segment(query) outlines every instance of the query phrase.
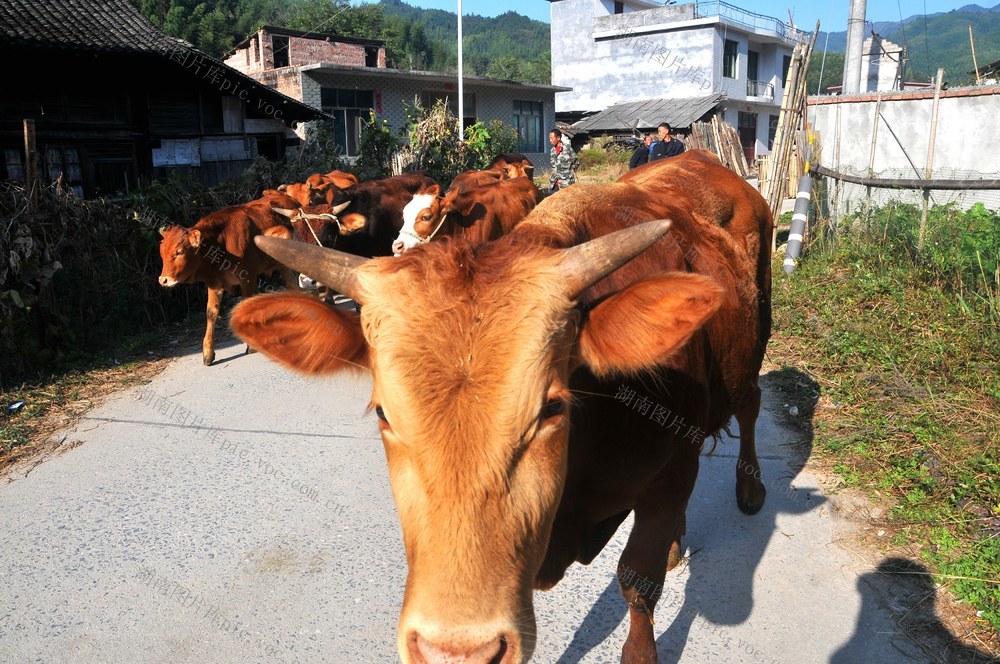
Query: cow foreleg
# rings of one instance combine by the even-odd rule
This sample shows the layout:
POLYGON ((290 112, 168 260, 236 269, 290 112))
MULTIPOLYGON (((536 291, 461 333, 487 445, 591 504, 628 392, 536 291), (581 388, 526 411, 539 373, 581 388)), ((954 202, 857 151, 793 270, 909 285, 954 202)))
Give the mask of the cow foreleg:
MULTIPOLYGON (((241 298, 247 298, 255 295, 261 282, 261 275, 258 273, 250 273, 246 279, 242 279, 239 286, 241 298)), ((245 348, 245 354, 249 354, 257 352, 248 343, 245 348)), ((265 291, 271 291, 270 286, 265 291)))
POLYGON ((217 320, 219 315, 220 305, 224 290, 208 288, 208 299, 206 311, 206 330, 203 342, 203 365, 208 366, 214 362, 215 356, 214 347, 215 329, 217 320))
POLYGON ((664 470, 662 484, 652 488, 635 508, 635 522, 627 544, 619 562, 618 573, 619 587, 629 606, 630 628, 622 653, 622 664, 654 664, 658 661, 653 626, 654 609, 661 596, 666 572, 677 566, 682 558, 681 539, 686 529, 685 510, 696 479, 699 463, 697 447, 693 447, 680 456, 664 470))
POLYGON ((764 504, 766 491, 761 478, 761 472, 755 448, 755 428, 760 409, 761 395, 759 387, 755 384, 747 401, 735 414, 739 427, 740 449, 736 472, 736 495, 739 509, 746 514, 751 515, 756 514, 764 504))

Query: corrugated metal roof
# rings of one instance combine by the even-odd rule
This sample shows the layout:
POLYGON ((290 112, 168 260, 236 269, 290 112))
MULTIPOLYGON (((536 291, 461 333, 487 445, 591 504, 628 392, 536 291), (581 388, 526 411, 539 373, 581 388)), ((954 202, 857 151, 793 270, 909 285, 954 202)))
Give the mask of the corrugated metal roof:
POLYGON ((608 131, 628 131, 634 129, 652 129, 662 122, 666 122, 676 129, 689 127, 726 98, 725 93, 719 92, 703 97, 683 99, 655 98, 617 104, 573 124, 573 130, 579 132, 608 131))

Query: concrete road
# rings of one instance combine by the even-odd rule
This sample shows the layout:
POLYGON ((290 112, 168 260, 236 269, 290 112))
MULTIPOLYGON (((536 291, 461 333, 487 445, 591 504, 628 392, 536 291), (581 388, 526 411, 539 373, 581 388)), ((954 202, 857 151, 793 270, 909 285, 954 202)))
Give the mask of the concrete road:
MULTIPOLYGON (((0 662, 396 662, 395 631, 407 567, 374 414, 365 414, 371 386, 366 378, 311 380, 288 373, 259 355, 244 356, 234 340, 220 347, 218 365, 204 369, 197 351, 180 358, 145 388, 124 390, 88 414, 68 436, 83 444, 0 487, 0 662)), ((790 462, 787 447, 802 436, 779 429, 766 411, 757 427, 768 501, 760 514, 749 518, 738 512, 733 493, 736 443, 727 439, 704 461, 688 514, 690 564, 672 572, 655 616, 661 663, 887 663, 928 661, 897 631, 863 581, 863 563, 835 543, 839 527, 814 479, 790 462)), ((617 662, 627 629, 626 608, 612 576, 630 526, 629 521, 590 567, 576 566, 552 592, 536 593, 539 634, 534 662, 617 662)))

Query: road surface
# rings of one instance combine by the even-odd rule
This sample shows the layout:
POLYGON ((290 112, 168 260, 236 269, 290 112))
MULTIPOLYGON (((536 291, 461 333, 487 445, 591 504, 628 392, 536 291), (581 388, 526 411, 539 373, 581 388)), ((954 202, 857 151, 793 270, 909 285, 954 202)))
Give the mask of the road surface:
MULTIPOLYGON (((218 365, 205 369, 196 350, 176 360, 147 386, 122 391, 88 414, 67 435, 84 443, 0 487, 0 527, 4 540, 0 570, 0 662, 397 662, 395 632, 407 568, 375 416, 365 413, 371 389, 367 378, 307 379, 287 372, 260 355, 243 356, 241 343, 220 343, 218 365)), ((762 512, 750 518, 737 511, 733 490, 737 443, 727 438, 704 459, 688 513, 687 564, 671 573, 656 615, 657 646, 663 664, 927 662, 896 628, 862 578, 871 568, 836 543, 844 532, 812 477, 791 461, 790 449, 803 435, 778 428, 765 410, 757 426, 767 499, 762 512)), ((536 593, 538 640, 534 663, 617 662, 629 621, 613 575, 630 520, 591 566, 575 566, 552 592, 536 593)))

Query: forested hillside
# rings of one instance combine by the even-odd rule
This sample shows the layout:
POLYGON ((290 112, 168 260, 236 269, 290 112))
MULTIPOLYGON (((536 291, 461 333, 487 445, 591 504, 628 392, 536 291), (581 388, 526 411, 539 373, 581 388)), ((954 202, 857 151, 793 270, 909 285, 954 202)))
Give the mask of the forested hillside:
MULTIPOLYGON (((869 35, 873 31, 894 43, 906 47, 906 79, 910 81, 930 81, 935 75, 938 67, 944 67, 945 79, 951 87, 973 83, 975 78, 969 32, 971 25, 975 42, 976 58, 980 66, 1000 60, 1000 4, 990 9, 971 4, 946 13, 914 15, 897 22, 877 22, 868 24, 869 35)), ((825 47, 827 55, 822 87, 841 84, 843 68, 843 54, 846 42, 846 31, 830 32, 828 42, 826 32, 819 35, 810 69, 810 94, 815 94, 825 47)))
MULTIPOLYGON (((398 0, 384 0, 379 4, 351 4, 346 0, 132 0, 142 13, 168 34, 185 39, 204 51, 217 56, 223 55, 246 36, 264 24, 310 31, 384 40, 386 44, 388 64, 392 67, 438 71, 454 71, 457 67, 457 20, 454 12, 418 9, 398 0)), ((549 26, 511 11, 494 18, 466 15, 463 21, 464 45, 464 70, 468 73, 528 82, 548 83, 550 79, 549 26)))

